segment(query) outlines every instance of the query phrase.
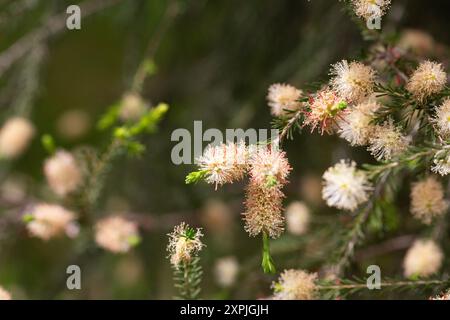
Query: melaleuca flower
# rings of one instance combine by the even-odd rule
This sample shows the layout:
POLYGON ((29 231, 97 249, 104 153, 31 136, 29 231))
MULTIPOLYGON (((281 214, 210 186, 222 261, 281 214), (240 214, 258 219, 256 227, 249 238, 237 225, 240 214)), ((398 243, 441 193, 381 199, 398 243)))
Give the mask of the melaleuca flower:
POLYGON ((433 159, 433 165, 431 170, 436 173, 441 174, 439 175, 444 176, 450 173, 450 153, 445 149, 441 150, 439 150, 435 155, 433 159))
POLYGON ((286 215, 287 230, 291 233, 295 235, 302 235, 307 231, 310 219, 310 212, 308 207, 302 202, 298 201, 293 201, 295 202, 290 203, 288 207, 286 208, 286 212, 285 217, 286 215))
POLYGON ((375 158, 380 161, 383 160, 389 160, 405 151, 408 147, 410 140, 402 134, 399 128, 395 126, 392 119, 390 119, 381 125, 376 125, 374 129, 373 128, 373 133, 369 140, 370 145, 368 149, 375 158))
POLYGON ((208 183, 217 185, 222 185, 226 183, 232 183, 243 178, 243 177, 248 165, 248 158, 249 156, 247 148, 243 142, 236 144, 231 142, 226 144, 221 144, 217 146, 209 145, 206 148, 202 156, 197 159, 198 166, 201 171, 205 172, 205 181, 208 183))
POLYGON ((270 85, 268 92, 267 101, 268 99, 268 104, 271 108, 272 115, 277 116, 281 116, 285 115, 289 111, 293 111, 297 110, 301 107, 301 103, 299 100, 302 95, 302 91, 288 84, 277 84, 270 85))
POLYGON ((215 276, 217 281, 220 286, 224 287, 228 287, 232 286, 235 282, 239 271, 239 265, 235 257, 225 257, 216 261, 214 269, 215 276))
POLYGON ((436 110, 436 114, 433 120, 436 126, 439 133, 442 137, 446 137, 446 138, 450 136, 450 98, 448 98, 444 100, 444 101, 436 110))
POLYGON ((444 257, 441 249, 434 241, 430 240, 416 240, 413 244, 411 248, 407 251, 405 258, 403 262, 404 273, 406 277, 426 277, 431 275, 437 272, 440 268, 444 257))
POLYGON ((251 236, 255 236, 263 232, 274 238, 278 238, 284 230, 284 218, 282 214, 282 202, 284 195, 282 191, 277 186, 269 187, 267 185, 250 182, 246 190, 245 211, 243 214, 243 218, 245 222, 245 229, 249 234, 251 236))
POLYGON ((0 300, 11 300, 12 298, 11 299, 11 294, 2 287, 0 285, 0 300))
POLYGON ((352 0, 353 5, 354 9, 356 15, 367 20, 382 17, 386 12, 389 7, 391 0, 352 0))
POLYGON ((286 184, 288 175, 292 168, 291 168, 284 152, 263 147, 253 153, 250 162, 250 174, 252 181, 263 186, 265 184, 269 186, 286 184))
POLYGON ((430 176, 425 179, 415 183, 412 186, 410 197, 411 197, 411 211, 412 215, 426 224, 430 224, 433 218, 441 215, 445 213, 448 207, 448 204, 444 197, 444 191, 440 182, 434 176, 430 176))
POLYGON ((430 298, 430 300, 450 300, 450 290, 446 292, 436 296, 430 298))
POLYGON ((69 140, 75 140, 80 138, 86 135, 92 125, 92 121, 89 113, 83 110, 74 109, 65 112, 58 118, 57 123, 57 128, 60 135, 69 140))
POLYGON ((98 245, 103 248, 114 253, 126 253, 140 242, 140 237, 137 224, 120 216, 112 216, 100 220, 96 223, 95 230, 95 240, 98 245))
POLYGON ((64 196, 76 190, 81 185, 82 179, 81 171, 74 156, 69 152, 63 150, 59 150, 50 158, 45 161, 44 168, 44 173, 51 189, 57 194, 61 196, 64 196))
POLYGON ((361 204, 367 201, 369 192, 372 188, 365 172, 361 170, 356 169, 356 163, 342 160, 332 167, 329 168, 323 175, 324 185, 322 191, 322 196, 328 206, 335 207, 339 209, 343 209, 353 211, 361 204))
POLYGON ((317 287, 316 283, 317 279, 317 274, 313 273, 313 274, 308 273, 302 270, 296 270, 290 269, 284 271, 280 276, 278 282, 273 282, 272 287, 274 290, 274 299, 279 300, 312 300, 316 298, 317 292, 317 287))
POLYGON ((29 232, 32 236, 40 238, 44 240, 48 240, 56 236, 69 233, 73 227, 77 225, 76 220, 76 215, 72 212, 58 205, 48 204, 43 203, 35 206, 30 214, 28 214, 23 218, 27 224, 26 226, 29 232))
POLYGON ((422 102, 428 97, 432 95, 440 92, 444 87, 447 81, 447 76, 443 68, 442 64, 429 61, 426 61, 421 63, 417 69, 413 73, 406 86, 406 89, 412 94, 414 98, 422 102))
POLYGON ((15 117, 8 120, 7 121, 0 130, 0 158, 12 159, 18 157, 27 147, 34 135, 35 130, 33 125, 27 119, 19 117, 15 117))
POLYGON ((139 94, 132 93, 126 93, 122 99, 121 104, 119 111, 119 118, 123 121, 135 121, 139 119, 146 111, 148 107, 146 103, 139 94))
POLYGON ((433 52, 435 48, 435 42, 433 38, 430 34, 425 32, 421 30, 413 29, 405 29, 402 33, 398 42, 397 47, 406 51, 411 51, 419 55, 427 55, 433 52))
POLYGON ((374 118, 374 114, 380 107, 380 105, 374 101, 367 101, 356 106, 347 111, 337 123, 339 136, 345 139, 353 146, 361 146, 369 144, 369 138, 372 136, 375 126, 371 123, 374 118))
POLYGON ((339 97, 337 93, 329 88, 326 88, 321 90, 311 97, 309 103, 309 111, 305 112, 305 125, 311 126, 311 131, 314 131, 318 126, 322 134, 325 132, 331 133, 334 129, 334 125, 336 121, 341 115, 343 110, 347 108, 348 104, 345 100, 339 97))
POLYGON ((203 235, 200 228, 195 229, 183 222, 179 225, 175 227, 173 232, 169 234, 169 243, 167 249, 168 250, 171 264, 175 267, 177 267, 184 263, 189 263, 193 257, 197 255, 200 250, 205 246, 200 239, 203 235))
POLYGON ((356 103, 359 102, 373 92, 375 81, 375 71, 370 67, 355 61, 349 63, 345 60, 344 60, 333 65, 330 74, 334 76, 331 82, 333 88, 338 94, 342 98, 350 102, 356 103))

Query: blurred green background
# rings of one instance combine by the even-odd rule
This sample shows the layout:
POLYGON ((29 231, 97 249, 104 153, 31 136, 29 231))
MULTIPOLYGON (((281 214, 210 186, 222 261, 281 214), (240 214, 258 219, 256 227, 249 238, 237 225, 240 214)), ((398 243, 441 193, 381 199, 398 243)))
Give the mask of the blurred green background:
MULTIPOLYGON (((139 159, 117 159, 109 176, 99 206, 102 214, 119 212, 146 216, 142 244, 126 255, 115 255, 100 250, 88 255, 77 255, 77 241, 62 239, 45 242, 30 238, 19 222, 0 227, 0 283, 20 298, 45 298, 154 299, 171 298, 174 294, 170 265, 166 257, 167 234, 179 220, 203 227, 207 246, 202 253, 202 264, 205 270, 202 298, 256 298, 268 295, 273 277, 262 275, 259 266, 260 240, 248 238, 239 216, 242 211, 243 184, 227 185, 216 192, 207 184, 185 185, 183 177, 195 167, 188 165, 173 165, 170 156, 174 143, 170 138, 172 131, 180 127, 193 131, 193 120, 203 120, 203 128, 270 128, 271 116, 265 101, 268 85, 285 81, 303 89, 315 81, 326 79, 329 65, 344 58, 358 57, 365 45, 358 30, 339 1, 323 0, 193 0, 178 2, 178 13, 169 23, 154 57, 157 72, 144 82, 143 97, 151 103, 166 102, 171 106, 157 133, 144 139, 148 151, 139 159), (213 272, 215 260, 228 255, 236 256, 241 266, 240 280, 237 285, 226 290, 217 285, 213 272), (79 264, 82 269, 82 291, 65 290, 65 268, 70 264, 79 264)), ((95 123, 108 107, 119 100, 128 87, 136 69, 145 56, 145 48, 154 37, 168 4, 165 0, 124 0, 82 20, 82 30, 66 30, 42 42, 5 72, 0 81, 0 122, 17 113, 28 114, 37 127, 38 134, 51 133, 62 147, 69 149, 82 145, 106 146, 111 133, 96 131, 95 123), (83 111, 89 125, 85 133, 75 138, 68 137, 61 131, 61 115, 72 109, 83 111)), ((360 163, 373 161, 363 149, 351 149, 339 138, 305 133, 286 144, 288 156, 294 169, 288 186, 286 204, 294 200, 303 200, 310 206, 317 221, 326 221, 337 213, 325 208, 320 199, 320 176, 327 167, 342 157, 351 157, 360 163)), ((12 44, 76 2, 61 0, 0 0, 0 52, 5 52, 12 44)), ((395 34, 404 28, 422 29, 432 35, 436 42, 448 44, 450 40, 448 16, 450 1, 395 0, 383 24, 383 31, 395 34)), ((316 270, 329 249, 328 233, 320 242, 286 235, 274 244, 275 258, 280 270, 286 267, 300 267, 316 270)), ((36 137, 29 149, 20 159, 1 168, 0 183, 15 177, 24 181, 29 201, 39 198, 44 183, 42 164, 46 154, 36 137)), ((386 257, 386 271, 391 275, 401 275, 401 253, 386 257)), ((354 266, 353 273, 365 275, 365 269, 354 266)), ((12 208, 0 208, 0 215, 12 208)), ((395 230, 399 235, 405 230, 395 230)))

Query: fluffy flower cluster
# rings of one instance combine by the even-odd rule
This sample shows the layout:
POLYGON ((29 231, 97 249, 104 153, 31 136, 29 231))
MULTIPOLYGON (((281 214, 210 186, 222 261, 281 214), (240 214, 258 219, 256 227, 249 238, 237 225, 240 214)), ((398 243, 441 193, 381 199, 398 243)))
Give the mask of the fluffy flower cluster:
POLYGON ((272 115, 277 116, 283 116, 288 112, 298 110, 301 106, 301 102, 299 101, 302 95, 302 91, 289 84, 277 84, 270 85, 268 92, 267 98, 269 107, 270 105, 272 115))
POLYGON ((239 265, 235 257, 225 257, 220 259, 216 262, 214 271, 215 273, 216 279, 219 285, 223 287, 228 287, 232 286, 235 282, 239 271, 239 265))
POLYGON ((11 294, 2 287, 0 285, 0 300, 11 300, 11 294))
POLYGON ((0 158, 12 159, 17 157, 24 152, 34 135, 35 131, 34 127, 27 119, 19 117, 15 117, 8 120, 3 126, 0 130, 0 158))
POLYGON ((353 7, 356 15, 367 20, 370 19, 379 18, 383 16, 386 12, 390 5, 391 1, 389 0, 352 0, 353 7))
POLYGON ((372 186, 368 180, 367 176, 364 171, 356 169, 356 163, 343 160, 331 167, 323 174, 324 185, 322 191, 322 196, 328 205, 339 209, 343 209, 353 211, 361 204, 368 200, 369 193, 372 189, 372 186))
POLYGON ((375 158, 380 161, 383 160, 389 160, 405 151, 408 147, 410 141, 408 137, 404 136, 398 127, 395 126, 393 121, 394 120, 390 119, 381 125, 376 125, 372 131, 373 133, 369 140, 370 145, 368 149, 375 158))
POLYGON ((450 137, 450 98, 448 98, 444 100, 444 101, 436 110, 436 114, 433 120, 437 128, 438 132, 442 137, 446 138, 450 137))
POLYGON ((82 175, 76 160, 72 154, 63 150, 59 150, 50 158, 45 161, 44 168, 44 172, 49 185, 54 192, 60 196, 64 196, 76 190, 81 185, 82 179, 82 175))
POLYGON ((448 204, 444 197, 444 191, 440 182, 434 176, 430 176, 423 180, 415 183, 412 186, 410 197, 411 197, 411 211, 412 215, 426 224, 430 224, 433 218, 441 215, 445 213, 448 207, 448 204))
POLYGON ((313 132, 316 128, 320 128, 321 133, 325 132, 329 133, 333 132, 336 121, 341 117, 343 112, 348 106, 347 102, 343 99, 333 90, 327 87, 319 91, 313 96, 310 98, 309 105, 310 110, 305 113, 306 118, 304 124, 310 126, 313 132))
POLYGON ((272 287, 274 290, 274 299, 279 300, 312 300, 316 298, 317 288, 316 282, 317 278, 317 274, 310 274, 306 272, 301 270, 296 270, 290 269, 284 271, 280 276, 278 282, 273 282, 272 287))
POLYGON ((246 210, 244 214, 245 229, 251 236, 255 236, 264 231, 273 238, 279 237, 283 231, 284 218, 282 214, 282 201, 284 197, 282 190, 283 186, 287 183, 287 177, 291 169, 287 159, 285 153, 274 149, 259 148, 250 161, 250 181, 246 191, 246 197, 245 204, 246 210))
POLYGON ((345 60, 344 60, 333 65, 330 74, 334 76, 331 82, 332 87, 338 94, 342 98, 351 103, 357 103, 362 101, 362 100, 373 92, 375 81, 375 71, 370 67, 355 61, 349 63, 345 60))
POLYGON ((349 110, 346 113, 342 119, 338 121, 338 132, 339 136, 345 139, 353 146, 360 146, 367 145, 370 139, 374 133, 375 125, 372 124, 375 112, 381 107, 378 103, 372 100, 367 101, 359 104, 349 110))
POLYGON ((237 144, 230 142, 229 143, 216 146, 211 145, 207 146, 202 156, 197 159, 198 166, 202 171, 206 172, 206 176, 205 181, 212 184, 215 184, 215 186, 222 185, 226 183, 232 183, 238 180, 242 179, 247 169, 249 154, 248 150, 243 141, 237 144))
POLYGON ((406 277, 418 276, 425 277, 429 276, 437 272, 440 268, 444 257, 441 249, 434 241, 430 240, 416 240, 413 244, 411 248, 407 252, 403 264, 404 269, 404 273, 406 277))
POLYGON ((441 64, 430 61, 426 61, 421 63, 417 69, 413 73, 406 86, 406 88, 418 101, 423 102, 427 98, 432 95, 440 92, 444 87, 447 81, 447 76, 441 64))
POLYGON ((140 238, 137 224, 122 217, 118 216, 111 216, 98 221, 95 227, 96 232, 95 237, 96 243, 103 248, 114 253, 126 253, 140 242, 140 238))
POLYGON ((175 267, 177 267, 184 263, 189 263, 194 256, 198 254, 198 253, 204 246, 201 240, 201 238, 203 235, 200 228, 195 229, 188 227, 190 226, 183 222, 181 224, 175 227, 173 232, 169 234, 169 243, 167 249, 169 253, 170 263, 175 267))
POLYGON ((287 230, 291 233, 295 235, 300 235, 304 234, 307 230, 309 225, 310 217, 310 212, 308 207, 302 202, 298 201, 293 201, 295 202, 290 203, 286 210, 286 216, 287 230))
POLYGON ((433 159, 433 162, 432 171, 441 175, 441 176, 445 176, 450 173, 450 154, 448 150, 443 149, 445 150, 441 150, 436 153, 433 159))
POLYGON ((39 204, 34 207, 32 213, 26 217, 27 223, 27 228, 31 235, 42 239, 46 241, 54 237, 65 233, 70 236, 75 236, 77 232, 73 232, 73 230, 78 230, 78 224, 75 222, 76 216, 73 212, 69 211, 58 205, 49 204, 43 203, 44 204, 39 204))

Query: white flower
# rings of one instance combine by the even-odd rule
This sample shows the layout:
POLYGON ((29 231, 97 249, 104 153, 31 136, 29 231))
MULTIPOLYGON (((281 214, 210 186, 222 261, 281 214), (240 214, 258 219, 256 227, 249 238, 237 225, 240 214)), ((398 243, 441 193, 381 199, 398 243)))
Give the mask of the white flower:
POLYGON ((324 200, 326 200, 327 205, 341 209, 353 211, 361 204, 368 200, 368 193, 373 189, 364 171, 356 169, 356 162, 347 162, 342 160, 334 166, 329 168, 323 175, 324 182, 324 186, 322 190, 322 196, 324 200))
POLYGON ((167 249, 169 253, 170 261, 173 266, 177 268, 181 264, 190 262, 193 257, 205 246, 200 239, 203 235, 200 228, 195 229, 190 227, 186 223, 182 222, 181 224, 175 227, 172 233, 168 234, 169 238, 169 243, 167 249))
POLYGON ((220 259, 216 261, 215 268, 214 268, 216 279, 219 285, 223 287, 228 287, 232 286, 235 282, 239 271, 239 265, 235 257, 229 256, 231 257, 225 257, 220 259))
POLYGON ((310 219, 310 212, 308 207, 302 202, 298 201, 293 201, 295 202, 290 203, 286 210, 286 216, 287 230, 291 233, 295 235, 302 235, 307 231, 310 219))
POLYGON ((59 133, 67 139, 73 140, 81 137, 85 135, 89 130, 91 126, 91 120, 90 116, 86 111, 77 109, 65 111, 58 119, 57 122, 57 128, 59 133))
POLYGON ((82 180, 82 175, 75 159, 71 153, 63 150, 59 150, 50 158, 45 161, 44 168, 44 173, 51 188, 57 195, 64 196, 71 192, 75 191, 81 184, 82 180))
POLYGON ((434 176, 430 176, 423 180, 415 183, 412 186, 410 197, 411 197, 411 211, 414 216, 426 224, 430 224, 433 218, 441 215, 445 213, 448 207, 447 201, 445 200, 443 187, 439 181, 434 176))
POLYGON ((289 111, 294 111, 300 108, 301 104, 299 101, 302 95, 302 91, 290 85, 286 84, 274 84, 269 87, 267 99, 268 103, 271 108, 272 115, 276 116, 280 116, 284 115, 289 111))
POLYGON ((349 110, 338 122, 338 132, 339 136, 345 139, 353 146, 360 146, 369 144, 369 139, 373 133, 375 126, 371 123, 374 117, 374 114, 381 106, 374 101, 367 101, 367 102, 360 104, 349 110))
POLYGON ((27 228, 31 235, 40 238, 44 240, 48 240, 54 237, 65 233, 66 235, 68 230, 75 224, 76 215, 72 212, 58 205, 48 204, 43 203, 35 206, 31 214, 25 217, 30 222, 27 222, 27 228))
POLYGON ((122 99, 121 105, 119 111, 119 118, 123 121, 135 121, 139 119, 145 112, 149 108, 145 102, 140 95, 133 93, 126 93, 122 99))
POLYGON ((95 227, 96 232, 95 237, 96 243, 103 248, 114 253, 126 253, 140 242, 140 238, 137 224, 122 217, 118 216, 111 216, 98 221, 95 227))
POLYGON ((443 89, 447 81, 447 76, 443 68, 442 64, 430 61, 426 61, 421 63, 417 69, 413 73, 406 86, 407 90, 412 93, 413 97, 414 97, 421 102, 431 95, 438 93, 443 89))
POLYGON ((373 135, 369 139, 370 147, 369 145, 368 149, 375 158, 380 161, 383 160, 389 160, 405 151, 408 147, 410 142, 409 138, 403 135, 398 127, 395 127, 392 118, 380 125, 376 125, 373 131, 373 135))
POLYGON ((0 285, 0 300, 11 300, 12 298, 11 299, 11 294, 2 287, 0 285))
POLYGON ((438 151, 435 155, 433 159, 433 165, 431 170, 436 173, 440 174, 441 176, 445 176, 450 173, 450 153, 445 149, 438 151))
POLYGON ((274 299, 279 300, 312 300, 316 298, 317 288, 316 282, 317 278, 317 274, 310 274, 304 271, 300 270, 295 270, 291 269, 289 270, 285 270, 280 276, 278 282, 272 284, 272 288, 274 289, 274 299))
POLYGON ((15 117, 9 119, 3 126, 0 130, 0 158, 5 158, 10 159, 15 158, 21 154, 26 149, 34 135, 35 131, 34 127, 29 120, 19 117, 15 117))
POLYGON ((439 134, 445 138, 450 136, 450 98, 446 98, 448 99, 445 99, 441 106, 439 106, 436 110, 436 114, 434 119, 433 120, 437 127, 439 134))
POLYGON ((413 244, 411 248, 407 252, 403 264, 404 269, 404 273, 406 277, 418 276, 425 277, 429 276, 437 272, 440 268, 444 257, 442 251, 439 247, 434 241, 430 240, 416 240, 413 244))
POLYGON ((333 88, 342 98, 350 102, 359 102, 364 98, 373 92, 373 88, 375 83, 375 71, 370 67, 355 61, 349 63, 345 60, 344 60, 333 65, 330 74, 334 76, 334 77, 331 81, 333 88))

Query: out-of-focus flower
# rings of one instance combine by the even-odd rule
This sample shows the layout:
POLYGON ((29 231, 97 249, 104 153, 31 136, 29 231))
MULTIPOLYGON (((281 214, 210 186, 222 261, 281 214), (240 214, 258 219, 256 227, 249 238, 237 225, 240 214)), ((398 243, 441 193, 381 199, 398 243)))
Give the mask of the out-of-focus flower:
POLYGON ((30 121, 24 118, 18 117, 14 117, 6 121, 6 122, 0 130, 0 158, 12 159, 17 157, 22 154, 29 144, 34 135, 35 131, 34 127, 30 121))
POLYGON ((290 203, 286 210, 286 214, 287 230, 291 233, 295 235, 300 235, 304 234, 307 230, 309 225, 310 219, 310 212, 308 207, 302 202, 298 201, 293 201, 295 202, 290 203))
POLYGON ((201 218, 202 226, 203 224, 210 234, 222 234, 230 231, 234 216, 230 208, 227 204, 220 200, 214 199, 209 199, 205 204, 202 210, 201 218))
POLYGON ((60 135, 66 138, 71 140, 80 138, 84 136, 89 130, 91 126, 91 119, 88 113, 82 110, 76 109, 65 111, 58 119, 57 122, 57 128, 60 135))
POLYGON ((381 17, 385 14, 389 7, 391 2, 390 0, 352 0, 353 7, 356 15, 367 20, 381 17))
POLYGON ((284 271, 280 276, 278 282, 273 282, 272 287, 274 290, 274 299, 279 300, 312 300, 316 298, 317 290, 316 279, 317 281, 317 273, 310 274, 302 270, 296 270, 290 269, 284 271))
POLYGON ((223 287, 228 287, 232 286, 235 282, 239 271, 239 265, 237 259, 231 256, 230 257, 226 257, 218 259, 215 264, 214 270, 216 279, 219 285, 223 287))
POLYGON ((31 235, 42 239, 46 241, 56 236, 63 234, 67 234, 67 232, 76 222, 76 215, 72 212, 58 205, 42 203, 35 206, 33 209, 31 214, 25 216, 24 218, 27 223, 27 228, 31 235))
POLYGON ((178 267, 184 263, 189 263, 193 257, 197 255, 200 250, 205 246, 200 239, 203 235, 200 228, 195 229, 190 227, 186 223, 182 222, 181 224, 175 227, 172 233, 168 234, 169 238, 169 243, 167 249, 169 253, 170 262, 174 267, 178 267))
POLYGON ((375 81, 375 71, 370 67, 355 61, 349 63, 345 60, 344 60, 333 65, 330 74, 334 76, 331 82, 333 89, 337 92, 339 96, 347 101, 354 103, 358 103, 373 92, 375 81))
POLYGON ((123 97, 119 111, 119 118, 123 121, 135 121, 139 119, 145 112, 148 108, 146 103, 139 94, 131 93, 127 93, 123 97))
POLYGON ((374 118, 374 114, 380 107, 380 105, 374 101, 370 100, 356 106, 348 111, 338 123, 338 132, 339 136, 345 139, 353 146, 361 146, 369 144, 369 138, 372 136, 375 126, 371 123, 374 118))
POLYGON ((301 102, 299 101, 302 95, 302 91, 289 84, 274 84, 269 87, 267 99, 268 103, 271 108, 272 115, 277 116, 281 116, 285 115, 289 111, 293 111, 298 110, 301 106, 301 102))
POLYGON ((439 133, 442 137, 446 138, 450 136, 450 98, 448 98, 444 100, 444 101, 436 110, 436 114, 433 120, 434 124, 435 123, 439 133))
POLYGON ((18 204, 23 201, 27 195, 27 191, 26 182, 21 176, 13 176, 6 179, 0 186, 0 198, 9 203, 14 204, 18 204))
POLYGON ((310 110, 305 113, 305 119, 304 124, 310 126, 313 132, 317 127, 323 135, 323 132, 332 133, 334 129, 336 121, 341 117, 343 112, 348 106, 347 102, 343 99, 334 91, 329 88, 326 88, 319 91, 313 96, 310 99, 309 104, 310 110))
POLYGON ((202 156, 197 159, 197 162, 200 170, 206 172, 206 176, 205 181, 211 184, 215 184, 216 187, 228 183, 232 183, 243 178, 245 172, 248 166, 248 162, 249 154, 244 142, 241 142, 237 144, 230 142, 229 143, 216 146, 210 145, 207 146, 202 156))
POLYGON ((11 294, 2 287, 0 285, 0 300, 10 300, 12 299, 11 294))
POLYGON ((431 240, 416 240, 413 244, 411 248, 407 252, 403 264, 404 269, 404 273, 406 277, 418 276, 425 277, 429 276, 437 272, 440 268, 442 264, 443 258, 443 253, 439 246, 435 242, 431 240))
POLYGON ((431 224, 432 219, 445 213, 448 207, 448 204, 444 197, 444 191, 440 182, 434 176, 430 176, 423 180, 415 183, 412 186, 410 197, 411 197, 411 211, 412 215, 426 224, 431 224))
POLYGON ((369 193, 372 189, 372 186, 368 180, 366 173, 364 171, 356 169, 356 163, 342 160, 332 167, 329 168, 323 175, 324 185, 322 191, 322 196, 329 206, 352 211, 356 209, 361 204, 367 201, 369 193))
POLYGON ((99 220, 95 227, 96 232, 95 237, 96 243, 103 248, 114 253, 126 253, 140 242, 140 237, 137 224, 134 222, 130 221, 123 217, 119 216, 112 216, 99 220))
POLYGON ((450 300, 450 291, 446 291, 448 292, 443 293, 440 295, 434 296, 436 297, 431 297, 430 300, 450 300))
POLYGON ((82 179, 82 174, 73 155, 67 151, 59 150, 50 158, 45 161, 44 168, 44 172, 49 185, 54 192, 60 196, 64 196, 76 190, 81 185, 82 179))
POLYGON ((418 29, 405 29, 402 33, 398 42, 397 47, 398 47, 406 51, 411 51, 419 55, 427 55, 430 53, 432 53, 435 47, 435 43, 433 38, 430 34, 418 29))
POLYGON ((430 61, 423 61, 419 66, 414 72, 408 82, 406 88, 418 101, 423 102, 427 98, 432 95, 440 92, 444 87, 447 81, 447 76, 443 68, 442 64, 430 61))
POLYGON ((370 145, 368 149, 374 157, 378 160, 389 160, 405 151, 408 148, 410 140, 405 136, 401 132, 399 128, 395 126, 392 119, 390 119, 381 125, 376 125, 374 129, 373 128, 373 133, 369 140, 370 145))

